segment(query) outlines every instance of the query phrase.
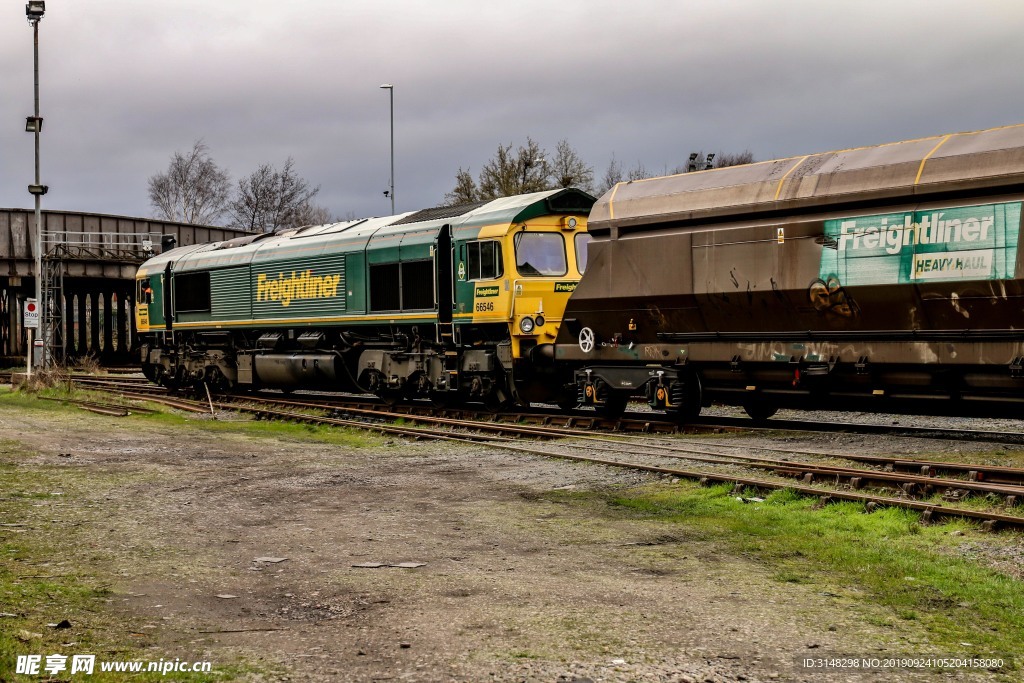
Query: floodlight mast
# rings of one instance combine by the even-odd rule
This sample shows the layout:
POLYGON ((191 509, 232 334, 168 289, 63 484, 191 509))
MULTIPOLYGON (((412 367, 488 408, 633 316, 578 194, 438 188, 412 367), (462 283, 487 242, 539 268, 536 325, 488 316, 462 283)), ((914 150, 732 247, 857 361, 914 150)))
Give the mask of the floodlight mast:
POLYGON ((50 361, 49 355, 52 330, 48 329, 49 322, 46 312, 50 302, 44 301, 43 274, 43 235, 41 213, 41 197, 48 191, 48 187, 40 183, 40 136, 43 120, 40 115, 39 96, 39 24, 45 12, 45 0, 29 0, 26 6, 26 16, 33 29, 34 65, 34 116, 26 119, 26 131, 34 133, 35 165, 35 174, 34 183, 27 188, 34 198, 35 208, 35 290, 37 307, 41 314, 39 320, 38 337, 43 342, 40 354, 31 353, 35 350, 30 348, 32 364, 38 367, 45 367, 50 361))

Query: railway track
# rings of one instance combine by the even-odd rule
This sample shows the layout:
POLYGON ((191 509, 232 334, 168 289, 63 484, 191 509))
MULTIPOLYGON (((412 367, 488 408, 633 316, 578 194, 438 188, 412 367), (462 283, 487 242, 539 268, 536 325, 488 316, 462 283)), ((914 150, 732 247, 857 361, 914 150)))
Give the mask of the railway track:
MULTIPOLYGON (((128 399, 154 401, 196 413, 226 410, 248 413, 258 419, 273 419, 371 430, 403 437, 466 443, 542 456, 647 472, 711 483, 732 483, 738 495, 747 488, 759 490, 788 489, 826 501, 843 500, 863 503, 868 510, 878 506, 894 506, 920 511, 924 520, 959 518, 980 522, 988 529, 1007 527, 1024 529, 1024 517, 1014 514, 1024 500, 1024 469, 927 460, 769 447, 751 447, 704 439, 654 437, 649 430, 625 430, 594 417, 533 414, 513 416, 474 411, 458 411, 387 405, 363 399, 354 401, 322 396, 290 398, 279 395, 212 396, 205 401, 171 397, 158 387, 104 380, 85 382, 89 388, 117 393, 128 399), (394 424, 397 419, 416 425, 394 424), (621 457, 624 452, 634 454, 625 459, 621 457)), ((712 424, 703 430, 738 431, 739 427, 712 424)))
MULTIPOLYGON (((681 425, 661 414, 636 411, 628 412, 620 419, 608 420, 589 410, 577 410, 568 414, 555 408, 534 407, 530 410, 514 410, 495 412, 477 404, 448 407, 437 407, 425 402, 412 402, 390 405, 374 397, 337 394, 310 394, 303 394, 308 402, 318 402, 333 406, 342 405, 365 409, 388 407, 389 411, 413 416, 422 414, 467 419, 500 421, 521 424, 551 425, 558 424, 586 430, 595 429, 628 433, 698 434, 753 431, 857 434, 969 441, 1016 446, 1024 445, 1024 424, 1021 431, 1004 431, 878 424, 840 421, 820 422, 806 420, 776 419, 757 421, 748 418, 709 416, 681 425)), ((143 377, 105 376, 76 376, 72 380, 84 386, 113 389, 127 385, 151 388, 167 394, 165 389, 157 387, 143 377)), ((242 396, 274 397, 284 395, 271 392, 253 392, 242 396)), ((0 373, 0 383, 10 382, 10 373, 0 373)), ((894 460, 893 467, 904 466, 894 460)))
POLYGON ((746 418, 724 417, 703 417, 690 426, 698 427, 734 429, 811 432, 904 436, 922 438, 1001 443, 1009 445, 1024 445, 1024 432, 1012 432, 988 430, 974 430, 945 427, 923 427, 908 425, 885 425, 857 422, 814 422, 805 420, 775 419, 756 421, 746 418))

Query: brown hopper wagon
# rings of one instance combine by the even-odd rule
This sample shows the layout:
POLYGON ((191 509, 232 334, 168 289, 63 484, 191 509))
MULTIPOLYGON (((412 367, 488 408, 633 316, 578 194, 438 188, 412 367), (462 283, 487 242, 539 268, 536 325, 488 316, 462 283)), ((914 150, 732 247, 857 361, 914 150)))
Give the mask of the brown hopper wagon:
POLYGON ((630 396, 644 395, 652 406, 689 417, 714 400, 745 407, 752 416, 768 417, 780 406, 856 408, 950 413, 1019 412, 1024 402, 1024 284, 1019 249, 1024 182, 1024 126, 1011 126, 617 184, 593 206, 588 229, 593 237, 586 274, 571 297, 554 349, 555 364, 572 367, 580 400, 612 413, 621 411, 630 396))

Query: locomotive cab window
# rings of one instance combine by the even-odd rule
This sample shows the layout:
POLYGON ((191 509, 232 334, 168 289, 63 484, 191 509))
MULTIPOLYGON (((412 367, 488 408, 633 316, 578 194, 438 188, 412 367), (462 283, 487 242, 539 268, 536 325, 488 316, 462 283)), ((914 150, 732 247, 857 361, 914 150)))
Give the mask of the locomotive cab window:
POLYGON ((467 243, 467 264, 469 280, 484 280, 497 278, 503 276, 503 267, 501 243, 494 240, 484 240, 467 243))
POLYGON ((182 273, 174 276, 174 307, 176 313, 191 312, 207 312, 211 310, 210 272, 196 272, 194 273, 182 273))
POLYGON ((564 240, 561 234, 555 233, 536 233, 520 232, 515 235, 515 244, 516 266, 520 275, 526 277, 561 276, 567 274, 567 260, 564 240))
POLYGON ((587 265, 588 255, 588 246, 592 239, 591 235, 587 233, 577 233, 574 238, 576 257, 576 263, 578 272, 582 275, 585 271, 587 265))
POLYGON ((138 288, 137 301, 142 304, 148 304, 152 303, 152 292, 151 283, 149 278, 144 278, 138 282, 138 288))

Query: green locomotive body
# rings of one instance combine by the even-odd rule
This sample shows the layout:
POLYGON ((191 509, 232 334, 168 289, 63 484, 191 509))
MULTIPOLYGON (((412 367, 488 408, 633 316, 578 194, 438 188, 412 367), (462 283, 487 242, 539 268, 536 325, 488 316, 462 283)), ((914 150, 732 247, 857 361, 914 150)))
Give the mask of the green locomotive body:
POLYGON ((173 249, 149 260, 139 268, 137 320, 144 373, 153 380, 169 386, 203 383, 216 388, 245 387, 318 388, 370 392, 386 397, 429 397, 436 400, 467 399, 499 404, 543 396, 553 384, 537 381, 534 364, 520 362, 553 342, 566 300, 580 278, 578 251, 585 251, 586 217, 594 198, 575 190, 557 190, 494 200, 468 206, 448 207, 244 237, 226 242, 173 249))

